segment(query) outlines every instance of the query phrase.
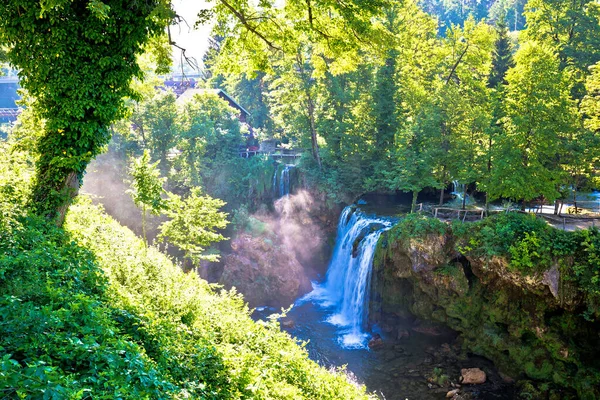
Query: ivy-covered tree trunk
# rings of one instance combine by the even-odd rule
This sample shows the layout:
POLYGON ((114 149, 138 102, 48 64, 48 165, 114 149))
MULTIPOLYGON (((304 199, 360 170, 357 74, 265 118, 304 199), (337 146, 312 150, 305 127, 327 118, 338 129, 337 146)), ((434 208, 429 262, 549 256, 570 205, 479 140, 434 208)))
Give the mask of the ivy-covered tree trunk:
POLYGON ((160 32, 172 15, 167 0, 153 0, 134 2, 127 0, 55 0, 51 2, 38 0, 5 0, 0 8, 0 43, 8 48, 8 57, 11 63, 19 69, 20 84, 35 100, 34 109, 45 122, 45 132, 37 144, 38 159, 30 204, 32 211, 62 224, 67 209, 73 197, 77 195, 86 167, 108 142, 110 137, 107 127, 124 114, 123 97, 134 96, 130 88, 130 79, 141 74, 136 58, 149 37, 160 32))

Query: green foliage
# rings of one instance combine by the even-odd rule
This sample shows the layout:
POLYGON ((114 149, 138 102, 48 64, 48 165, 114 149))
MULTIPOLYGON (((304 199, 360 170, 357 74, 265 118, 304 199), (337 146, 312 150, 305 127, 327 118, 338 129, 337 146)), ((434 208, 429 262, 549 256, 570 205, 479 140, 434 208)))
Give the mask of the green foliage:
POLYGON ((176 182, 185 187, 190 187, 202 184, 202 175, 215 167, 213 171, 218 172, 216 165, 224 163, 232 157, 238 157, 239 146, 242 142, 241 133, 241 127, 235 110, 216 94, 207 93, 202 95, 197 95, 183 105, 179 118, 179 139, 176 144, 181 153, 176 159, 174 163, 176 182))
POLYGON ((123 115, 123 97, 133 96, 129 83, 134 76, 140 76, 141 72, 136 62, 136 57, 149 37, 160 32, 172 16, 167 1, 132 2, 123 0, 63 1, 18 0, 6 2, 0 10, 0 42, 8 47, 8 59, 20 70, 21 84, 36 100, 35 109, 45 121, 44 135, 37 142, 38 161, 30 206, 40 214, 52 218, 59 216, 58 223, 62 222, 65 207, 76 192, 87 164, 109 141, 108 125, 123 115))
POLYGON ((227 214, 218 210, 226 204, 221 200, 202 194, 199 188, 194 188, 184 200, 177 194, 170 194, 165 214, 171 219, 159 225, 160 234, 159 239, 168 239, 169 243, 174 244, 185 252, 185 256, 196 262, 200 260, 218 261, 218 254, 202 254, 212 243, 216 243, 227 239, 216 230, 224 229, 227 225, 227 214))
POLYGON ((254 323, 240 295, 215 290, 194 274, 185 274, 165 256, 153 248, 147 248, 132 232, 118 224, 86 201, 82 201, 70 208, 65 232, 36 217, 17 216, 0 224, 0 352, 0 393, 7 398, 88 398, 159 399, 189 397, 219 399, 243 398, 320 399, 352 399, 367 398, 364 391, 347 382, 344 376, 330 373, 308 359, 307 352, 278 327, 276 322, 254 323))
POLYGON ((160 172, 157 166, 160 161, 153 163, 150 162, 150 153, 146 150, 141 157, 133 159, 130 166, 129 171, 132 178, 130 194, 135 204, 142 209, 142 225, 144 242, 146 239, 146 217, 147 211, 154 215, 158 215, 167 207, 162 196, 165 192, 163 185, 165 179, 160 177, 160 172))
POLYGON ((534 42, 527 42, 520 48, 515 57, 516 65, 507 74, 508 85, 504 107, 506 117, 502 120, 505 134, 498 137, 490 194, 492 198, 504 197, 516 200, 528 201, 541 196, 552 201, 558 197, 557 187, 562 178, 560 170, 555 160, 557 155, 562 149, 558 147, 576 127, 576 111, 569 96, 567 80, 559 68, 559 61, 552 49, 534 42))
POLYGON ((391 238, 408 240, 409 239, 415 239, 419 240, 431 235, 443 235, 448 232, 448 225, 436 218, 429 217, 423 214, 416 213, 412 213, 401 219, 390 231, 389 235, 391 238))

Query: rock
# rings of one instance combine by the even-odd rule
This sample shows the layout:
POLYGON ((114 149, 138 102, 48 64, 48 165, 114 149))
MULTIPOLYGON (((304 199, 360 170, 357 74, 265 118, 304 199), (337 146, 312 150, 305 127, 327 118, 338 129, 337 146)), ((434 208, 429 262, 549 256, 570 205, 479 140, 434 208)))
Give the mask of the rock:
POLYGON ((400 345, 396 345, 393 347, 396 352, 400 353, 404 353, 405 351, 404 347, 400 345))
POLYGON ((289 319, 282 321, 281 324, 282 327, 287 329, 291 329, 295 327, 295 323, 293 320, 289 319))
POLYGON ((465 369, 461 369, 461 384, 481 384, 486 382, 486 376, 485 372, 478 368, 467 368, 465 369))
POLYGON ((399 340, 406 337, 406 338, 410 336, 408 330, 404 329, 400 329, 399 331, 398 329, 397 340, 399 340))
POLYGON ((223 273, 219 282, 228 288, 236 287, 238 291, 244 294, 244 298, 251 307, 258 305, 266 305, 280 307, 286 307, 294 302, 297 297, 309 291, 311 286, 304 269, 293 252, 289 248, 275 244, 260 237, 255 237, 245 234, 241 234, 231 241, 233 251, 223 258, 223 273))
POLYGON ((499 371, 498 373, 502 380, 506 383, 512 384, 516 381, 511 377, 499 371))
POLYGON ((424 326, 416 326, 418 327, 413 327, 412 330, 416 332, 431 336, 437 336, 441 335, 441 333, 439 329, 435 327, 431 326, 432 327, 424 326))
POLYGON ((446 398, 452 398, 459 393, 459 389, 453 389, 455 390, 448 391, 446 394, 446 398))
POLYGON ((382 347, 384 343, 383 340, 380 335, 376 333, 373 336, 369 341, 368 343, 368 347, 371 349, 376 349, 382 347))
POLYGON ((559 297, 560 271, 559 273, 558 264, 554 264, 550 269, 544 272, 543 276, 542 283, 547 285, 549 287, 550 291, 554 297, 554 298, 558 299, 559 297))

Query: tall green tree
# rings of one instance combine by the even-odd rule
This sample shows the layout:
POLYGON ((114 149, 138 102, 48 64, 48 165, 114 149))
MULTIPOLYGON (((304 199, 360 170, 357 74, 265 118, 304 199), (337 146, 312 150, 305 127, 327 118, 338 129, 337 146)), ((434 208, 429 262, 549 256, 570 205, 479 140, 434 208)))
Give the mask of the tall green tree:
POLYGON ((164 173, 168 171, 169 162, 167 158, 168 152, 175 145, 178 134, 178 127, 177 123, 178 111, 176 103, 176 95, 172 92, 157 92, 153 97, 146 101, 141 102, 135 109, 131 118, 136 129, 142 138, 145 147, 149 149, 153 158, 161 161, 160 166, 164 173))
POLYGON ((130 194, 134 202, 142 210, 142 230, 144 242, 147 246, 147 237, 146 233, 147 221, 147 214, 159 215, 166 207, 164 199, 161 197, 166 193, 163 187, 165 178, 161 178, 158 166, 159 161, 151 163, 150 151, 145 150, 142 156, 133 159, 130 165, 129 172, 132 178, 130 194))
POLYGON ((205 93, 196 95, 181 106, 178 125, 179 129, 177 148, 181 151, 181 155, 174 161, 175 171, 174 181, 181 186, 189 188, 195 186, 203 185, 203 177, 210 179, 207 175, 211 170, 217 173, 212 167, 228 159, 238 157, 239 146, 242 142, 241 127, 236 110, 230 107, 228 103, 217 95, 212 93, 205 93))
POLYGON ((185 256, 194 262, 202 260, 218 261, 218 254, 205 254, 206 249, 212 244, 227 239, 218 231, 224 229, 228 223, 226 213, 219 211, 225 204, 222 200, 213 198, 207 195, 202 195, 200 188, 193 188, 188 196, 182 199, 179 195, 170 194, 166 214, 170 219, 159 226, 159 240, 167 240, 185 252, 185 256))
POLYGON ((501 15, 497 21, 495 26, 496 36, 495 46, 493 56, 493 66, 489 78, 489 86, 493 88, 501 84, 506 84, 505 76, 508 69, 514 65, 513 60, 513 47, 510 39, 508 35, 508 30, 504 15, 501 15))
POLYGON ((394 139, 399 127, 398 118, 397 97, 398 91, 396 75, 396 60, 399 52, 393 49, 388 52, 384 65, 378 68, 375 75, 375 87, 373 93, 373 101, 374 99, 373 111, 375 119, 375 147, 378 152, 385 152, 393 147, 394 139))
POLYGON ((77 194, 87 164, 99 153, 110 137, 108 125, 123 115, 123 97, 134 96, 130 88, 130 79, 142 73, 135 59, 151 36, 161 34, 166 24, 171 20, 172 14, 167 0, 132 1, 122 0, 56 0, 52 1, 30 0, 6 0, 0 8, 0 43, 8 48, 8 59, 20 72, 21 84, 35 99, 39 114, 46 121, 44 134, 37 143, 37 151, 40 156, 36 164, 36 174, 30 205, 38 214, 54 219, 61 225, 70 200, 77 194))
POLYGON ((574 96, 578 99, 583 98, 585 77, 588 72, 587 68, 600 60, 600 5, 597 1, 591 0, 574 1, 570 0, 529 0, 526 6, 527 29, 523 33, 525 40, 534 40, 552 47, 558 54, 561 69, 567 69, 573 81, 572 90, 574 96))
POLYGON ((568 80, 560 69, 560 60, 552 48, 535 42, 527 42, 522 45, 515 57, 516 65, 507 74, 508 85, 504 102, 503 134, 499 136, 494 159, 495 166, 490 187, 491 198, 503 197, 525 202, 542 196, 551 201, 559 197, 558 187, 564 178, 557 162, 561 149, 561 145, 574 129, 574 105, 570 99, 568 80))

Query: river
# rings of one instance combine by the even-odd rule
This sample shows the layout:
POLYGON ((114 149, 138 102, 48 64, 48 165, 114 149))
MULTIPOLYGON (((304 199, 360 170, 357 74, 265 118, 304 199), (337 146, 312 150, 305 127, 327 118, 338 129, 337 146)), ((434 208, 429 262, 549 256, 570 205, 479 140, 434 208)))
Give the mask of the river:
MULTIPOLYGON (((461 368, 482 368, 489 377, 485 384, 462 388, 462 392, 474 399, 513 399, 512 385, 506 383, 498 373, 491 362, 483 358, 465 354, 461 351, 460 340, 456 332, 409 317, 395 321, 393 330, 385 326, 370 325, 368 315, 368 306, 370 286, 370 275, 374 250, 379 236, 393 225, 393 219, 366 213, 355 207, 347 207, 340 216, 335 249, 326 275, 320 282, 313 282, 313 291, 297 300, 282 324, 291 335, 304 342, 311 358, 327 368, 338 368, 346 365, 349 377, 384 399, 443 399, 458 381, 461 368), (372 349, 368 346, 369 341, 375 334, 381 337, 377 347, 372 349)), ((253 315, 259 320, 279 310, 259 306, 253 315)))

